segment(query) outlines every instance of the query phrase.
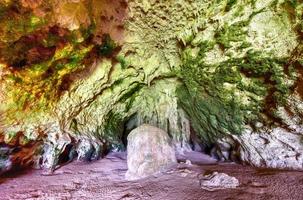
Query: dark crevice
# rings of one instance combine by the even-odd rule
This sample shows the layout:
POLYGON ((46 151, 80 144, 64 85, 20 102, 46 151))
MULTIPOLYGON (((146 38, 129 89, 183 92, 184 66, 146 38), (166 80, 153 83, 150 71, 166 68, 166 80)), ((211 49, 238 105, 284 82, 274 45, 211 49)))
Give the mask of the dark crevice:
POLYGON ((136 113, 134 114, 127 120, 125 122, 123 126, 122 141, 123 144, 126 150, 127 147, 127 138, 129 134, 133 129, 137 128, 138 124, 137 114, 136 113))
MULTIPOLYGON (((194 130, 192 126, 190 126, 190 140, 189 142, 192 149, 192 150, 200 152, 204 152, 207 153, 207 149, 209 149, 209 148, 206 147, 208 146, 203 145, 203 143, 200 138, 197 134, 195 130, 194 130)), ((209 150, 208 154, 211 151, 209 150)))
POLYGON ((63 152, 59 155, 58 161, 58 165, 63 165, 68 163, 72 161, 77 155, 76 151, 74 150, 75 148, 74 144, 68 144, 65 148, 63 152))

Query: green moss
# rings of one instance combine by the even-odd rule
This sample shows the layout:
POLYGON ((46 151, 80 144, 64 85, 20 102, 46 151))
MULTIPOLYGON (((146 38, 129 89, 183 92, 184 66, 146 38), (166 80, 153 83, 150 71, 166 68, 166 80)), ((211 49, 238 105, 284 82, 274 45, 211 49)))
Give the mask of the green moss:
POLYGON ((23 135, 20 140, 19 143, 22 145, 26 145, 30 143, 32 141, 31 138, 27 137, 28 136, 23 135))
POLYGON ((74 120, 73 118, 70 124, 70 129, 74 132, 72 133, 79 134, 80 136, 81 133, 78 128, 78 123, 77 119, 74 118, 74 120))
POLYGON ((31 66, 31 70, 33 71, 40 72, 45 72, 49 67, 50 62, 48 60, 47 62, 39 63, 31 66))
POLYGON ((62 87, 62 84, 66 85, 71 83, 62 82, 63 77, 68 75, 77 70, 83 68, 82 62, 90 51, 92 50, 93 46, 83 47, 85 46, 75 46, 67 45, 66 48, 57 51, 53 57, 46 61, 31 66, 27 66, 27 69, 23 69, 19 75, 18 71, 16 74, 10 74, 9 77, 14 83, 13 90, 9 91, 11 95, 13 103, 7 108, 14 110, 15 115, 19 111, 32 110, 35 109, 37 113, 40 110, 45 111, 52 102, 56 102, 60 93, 67 88, 62 87), (26 77, 23 77, 26 72, 26 77))
MULTIPOLYGON (((285 101, 289 94, 290 90, 289 91, 290 85, 286 84, 285 80, 293 78, 294 77, 288 76, 284 73, 284 67, 287 63, 287 59, 279 59, 265 56, 261 53, 248 51, 244 57, 238 58, 232 58, 214 65, 210 65, 203 62, 204 54, 200 54, 196 57, 189 57, 188 53, 185 55, 186 59, 182 68, 181 69, 181 76, 184 80, 187 87, 202 91, 202 93, 206 93, 212 97, 216 97, 222 101, 226 101, 227 97, 231 98, 234 94, 234 89, 228 89, 223 86, 226 83, 232 84, 237 91, 249 92, 261 97, 261 99, 264 99, 268 93, 269 89, 274 90, 277 101, 276 103, 279 104, 285 101), (249 84, 244 81, 241 77, 247 77, 249 84)), ((259 110, 250 109, 254 111, 253 115, 260 112, 262 100, 258 102, 252 102, 251 104, 252 108, 259 108, 259 110)))
POLYGON ((125 112, 128 112, 131 108, 134 101, 137 96, 136 93, 138 93, 144 86, 145 85, 138 83, 136 83, 130 87, 132 88, 127 91, 129 92, 127 92, 123 95, 121 97, 119 100, 119 101, 124 102, 126 102, 125 112))
POLYGON ((120 64, 122 69, 126 69, 128 66, 128 64, 125 58, 126 57, 124 57, 120 55, 119 54, 116 58, 117 60, 120 64))
POLYGON ((84 38, 84 40, 88 39, 89 37, 93 35, 96 30, 96 25, 93 21, 92 24, 88 27, 87 28, 82 26, 80 26, 80 29, 79 29, 83 38, 84 38))
POLYGON ((237 0, 227 0, 225 8, 225 12, 228 12, 237 2, 237 0))
POLYGON ((31 15, 29 21, 28 25, 28 29, 27 32, 32 32, 37 29, 41 27, 46 24, 46 20, 44 18, 40 18, 34 15, 31 15))
POLYGON ((227 134, 240 134, 243 128, 244 122, 244 114, 236 103, 232 101, 228 102, 223 102, 213 97, 203 94, 203 91, 190 89, 184 85, 177 90, 179 101, 180 106, 186 111, 191 120, 192 125, 195 130, 206 144, 210 144, 218 138, 223 136, 227 134))
MULTIPOLYGON (((244 30, 244 27, 248 25, 249 21, 241 21, 233 24, 232 25, 224 24, 224 26, 216 31, 215 36, 215 38, 218 44, 222 45, 225 48, 229 48, 233 47, 232 42, 241 42, 246 41, 247 30, 244 30)), ((248 44, 245 44, 245 46, 248 46, 248 44)))
POLYGON ((12 80, 13 81, 17 84, 19 84, 23 82, 22 78, 20 78, 20 77, 13 74, 9 74, 7 78, 12 80))
POLYGON ((9 131, 5 133, 5 142, 8 143, 12 141, 17 135, 17 132, 15 131, 9 131))
POLYGON ((129 90, 123 95, 120 97, 119 101, 125 102, 123 101, 125 101, 131 97, 135 95, 135 93, 140 91, 140 89, 142 89, 144 85, 140 83, 136 83, 132 85, 131 85, 129 90))
POLYGON ((185 84, 177 90, 179 103, 189 116, 193 127, 196 131, 206 143, 210 142, 223 135, 228 133, 233 134, 240 134, 245 124, 251 124, 258 120, 264 119, 264 123, 270 123, 274 116, 270 112, 262 113, 269 107, 273 109, 279 106, 283 106, 290 93, 292 84, 289 83, 290 80, 295 81, 296 79, 294 68, 288 58, 279 58, 251 49, 252 45, 247 41, 246 37, 249 23, 253 16, 265 10, 262 9, 252 13, 248 20, 239 21, 230 25, 226 23, 219 29, 215 33, 213 40, 203 41, 199 43, 194 39, 195 43, 187 45, 182 52, 182 65, 176 73, 185 84), (233 51, 229 51, 229 56, 225 53, 228 57, 222 61, 214 64, 208 64, 207 59, 208 52, 213 51, 218 43, 225 50, 236 47, 233 51), (261 116, 267 115, 266 119, 261 116))
POLYGON ((82 48, 78 48, 76 47, 74 51, 72 51, 69 55, 64 58, 67 59, 68 59, 67 64, 64 66, 67 68, 71 70, 72 70, 80 66, 81 63, 87 54, 90 52, 91 48, 92 47, 82 48))
POLYGON ((102 56, 110 56, 113 52, 117 46, 116 44, 107 33, 105 36, 104 34, 103 40, 101 45, 97 45, 97 50, 99 55, 102 56))
POLYGON ((244 6, 242 5, 237 5, 235 8, 234 14, 233 15, 234 17, 238 17, 244 14, 244 6))
POLYGON ((115 113, 112 111, 111 111, 107 114, 106 119, 106 123, 103 127, 105 128, 99 130, 99 131, 103 130, 101 134, 102 138, 104 138, 106 141, 107 145, 109 145, 110 149, 123 150, 125 150, 125 148, 123 144, 122 143, 122 136, 124 128, 124 125, 123 116, 120 115, 122 114, 115 113))
POLYGON ((60 50, 56 52, 55 56, 50 59, 50 60, 30 66, 30 70, 36 73, 39 72, 41 75, 49 69, 52 68, 56 70, 54 75, 58 76, 56 77, 52 76, 53 79, 60 78, 60 73, 64 72, 64 74, 71 72, 78 67, 80 67, 83 60, 86 56, 91 50, 92 46, 85 47, 79 46, 67 46, 67 47, 60 50))
POLYGON ((0 40, 3 36, 4 41, 7 41, 14 42, 17 38, 30 33, 45 25, 47 22, 47 20, 43 18, 40 18, 29 12, 21 16, 11 17, 7 16, 3 16, 1 22, 0 20, 0 24, 2 27, 2 37, 0 37, 0 40))

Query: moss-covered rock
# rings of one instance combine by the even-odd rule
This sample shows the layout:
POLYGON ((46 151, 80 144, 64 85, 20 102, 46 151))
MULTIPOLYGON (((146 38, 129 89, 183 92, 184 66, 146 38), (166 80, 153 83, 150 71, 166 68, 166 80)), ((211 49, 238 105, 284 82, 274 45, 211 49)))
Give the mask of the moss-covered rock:
POLYGON ((283 5, 273 1, 266 7, 259 7, 255 4, 243 6, 242 2, 233 1, 233 9, 229 6, 231 2, 227 1, 228 11, 226 14, 226 6, 224 13, 218 13, 208 18, 200 17, 206 21, 199 27, 200 31, 192 32, 180 38, 183 44, 182 64, 178 74, 185 84, 178 91, 180 97, 179 102, 189 115, 197 132, 201 134, 205 141, 212 141, 227 134, 241 134, 245 125, 253 125, 258 121, 270 125, 278 121, 283 126, 283 121, 276 113, 278 107, 284 106, 298 78, 295 65, 301 55, 298 51, 302 42, 295 29, 297 23, 291 22, 289 16, 293 14, 283 10, 283 5), (214 21, 213 19, 223 17, 224 15, 228 20, 214 21), (267 48, 260 50, 268 44, 267 48))

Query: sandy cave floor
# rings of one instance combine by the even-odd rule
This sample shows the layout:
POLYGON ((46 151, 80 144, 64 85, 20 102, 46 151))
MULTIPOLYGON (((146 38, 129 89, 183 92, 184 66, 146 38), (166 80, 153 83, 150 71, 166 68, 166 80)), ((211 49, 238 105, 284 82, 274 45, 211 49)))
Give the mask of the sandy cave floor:
POLYGON ((112 153, 98 161, 89 163, 81 162, 74 162, 66 165, 55 171, 53 175, 47 175, 43 170, 31 170, 20 172, 0 178, 0 200, 13 199, 41 199, 46 200, 77 199, 82 200, 89 199, 116 200, 121 199, 128 200, 137 199, 166 200, 194 200, 205 199, 209 200, 216 199, 220 200, 245 199, 253 200, 262 199, 268 200, 272 199, 277 200, 303 200, 303 172, 257 169, 247 166, 230 163, 215 163, 196 153, 189 154, 180 159, 191 159, 194 164, 191 166, 181 163, 176 166, 167 172, 137 181, 130 182, 125 180, 124 176, 127 169, 126 158, 125 153, 112 153), (199 183, 198 177, 214 171, 223 172, 239 179, 241 186, 235 189, 228 189, 211 192, 201 189, 199 183))

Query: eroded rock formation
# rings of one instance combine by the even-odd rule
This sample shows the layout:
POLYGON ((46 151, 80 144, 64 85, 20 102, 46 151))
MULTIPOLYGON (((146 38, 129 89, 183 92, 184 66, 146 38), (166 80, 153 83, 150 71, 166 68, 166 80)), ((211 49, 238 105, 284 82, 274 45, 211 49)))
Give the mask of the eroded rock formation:
POLYGON ((53 169, 59 164, 75 158, 90 160, 96 159, 108 150, 125 150, 125 138, 130 131, 143 123, 147 123, 165 130, 172 139, 175 148, 179 151, 191 149, 193 143, 205 148, 215 148, 211 151, 221 159, 242 161, 252 165, 267 167, 288 168, 303 168, 302 143, 302 131, 303 29, 303 2, 299 0, 226 0, 215 1, 201 0, 170 1, 158 0, 63 0, 8 0, 0 2, 0 136, 1 149, 6 148, 5 153, 0 155, 1 163, 10 163, 14 166, 35 165, 53 169))
POLYGON ((170 167, 177 163, 175 152, 171 144, 171 140, 166 132, 156 127, 151 126, 146 124, 143 124, 137 128, 132 131, 128 136, 127 156, 127 160, 128 170, 126 174, 126 180, 134 180, 146 177, 166 170, 170 167))

